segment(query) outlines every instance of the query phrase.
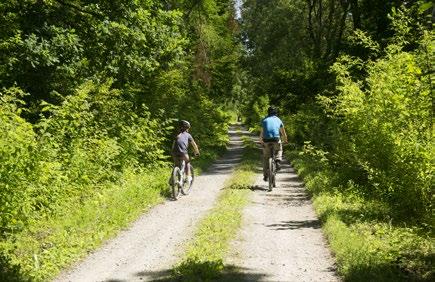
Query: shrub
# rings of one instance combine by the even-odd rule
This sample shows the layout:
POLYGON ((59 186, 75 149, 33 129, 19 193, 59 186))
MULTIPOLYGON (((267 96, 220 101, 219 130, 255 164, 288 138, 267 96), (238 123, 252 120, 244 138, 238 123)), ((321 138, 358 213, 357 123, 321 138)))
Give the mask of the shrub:
POLYGON ((337 76, 339 94, 332 98, 320 97, 321 104, 336 123, 339 134, 333 153, 340 159, 343 167, 352 167, 359 172, 359 179, 353 179, 369 188, 371 193, 391 204, 404 217, 410 216, 417 218, 430 215, 431 206, 430 192, 431 182, 431 164, 433 160, 433 153, 431 147, 432 122, 431 113, 432 109, 431 92, 429 77, 419 65, 420 58, 419 54, 401 51, 400 46, 390 45, 385 56, 373 62, 366 62, 367 77, 363 80, 354 80, 350 70, 356 61, 346 56, 332 67, 337 76))
POLYGON ((16 87, 5 89, 0 93, 0 194, 0 235, 5 236, 5 234, 20 229, 26 224, 27 218, 32 209, 32 199, 30 196, 33 188, 29 185, 30 179, 29 175, 34 165, 33 156, 36 149, 36 137, 33 131, 33 126, 20 117, 21 107, 24 102, 20 99, 25 95, 23 91, 16 87))

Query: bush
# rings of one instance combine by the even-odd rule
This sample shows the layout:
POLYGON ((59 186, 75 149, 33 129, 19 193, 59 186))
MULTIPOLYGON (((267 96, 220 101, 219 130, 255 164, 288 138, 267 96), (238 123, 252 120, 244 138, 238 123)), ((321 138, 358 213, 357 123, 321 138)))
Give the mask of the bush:
POLYGON ((78 89, 75 95, 68 96, 61 106, 53 106, 45 103, 45 110, 48 116, 33 126, 20 117, 20 110, 22 91, 16 88, 5 90, 1 97, 0 127, 1 131, 0 139, 1 145, 0 163, 1 223, 1 231, 4 236, 9 232, 17 232, 25 226, 30 217, 36 219, 45 217, 47 212, 55 211, 62 202, 72 201, 77 198, 84 198, 100 189, 105 182, 116 182, 127 168, 137 169, 161 164, 163 157, 162 143, 169 128, 162 127, 160 120, 152 119, 144 107, 139 115, 133 111, 131 104, 120 98, 120 91, 111 88, 111 81, 101 85, 89 81, 78 89))
POLYGON ((36 137, 33 131, 33 126, 20 117, 21 109, 23 102, 21 99, 24 95, 23 91, 18 88, 10 88, 3 90, 0 94, 0 194, 0 236, 5 236, 6 233, 13 232, 20 229, 26 224, 27 218, 32 209, 33 203, 31 196, 32 188, 30 184, 30 177, 34 164, 34 155, 36 148, 36 137))
MULTIPOLYGON (((407 43, 402 35, 394 40, 385 49, 373 51, 379 54, 378 59, 364 61, 358 58, 342 55, 331 68, 336 77, 335 95, 318 96, 317 104, 306 104, 295 114, 284 119, 293 143, 301 145, 308 140, 317 149, 327 152, 328 168, 337 171, 343 185, 350 181, 358 186, 361 193, 368 197, 376 197, 389 204, 398 217, 427 223, 431 221, 432 202, 431 198, 433 151, 432 141, 433 127, 431 85, 430 76, 431 68, 429 64, 433 34, 424 33, 417 49, 412 52, 405 51, 407 43)), ((372 42, 369 36, 359 32, 355 37, 361 44, 380 47, 372 42)), ((403 19, 394 20, 395 25, 405 31, 403 19)))
POLYGON ((243 110, 245 118, 246 118, 246 124, 251 128, 257 129, 259 126, 261 121, 265 116, 267 114, 267 110, 269 106, 269 100, 268 96, 261 96, 256 99, 251 99, 248 104, 247 104, 243 110))
POLYGON ((430 190, 431 184, 431 165, 433 158, 431 147, 432 120, 431 115, 432 106, 429 77, 422 75, 423 71, 418 64, 419 59, 417 55, 401 51, 397 46, 390 46, 389 51, 385 57, 369 64, 367 68, 367 78, 363 81, 353 81, 348 70, 350 63, 343 61, 336 63, 333 69, 337 73, 339 95, 332 99, 323 98, 323 104, 327 110, 337 122, 341 138, 334 152, 343 159, 352 160, 346 164, 357 168, 366 175, 368 185, 374 194, 381 197, 399 210, 403 216, 412 216, 416 218, 429 215, 431 208, 430 190))

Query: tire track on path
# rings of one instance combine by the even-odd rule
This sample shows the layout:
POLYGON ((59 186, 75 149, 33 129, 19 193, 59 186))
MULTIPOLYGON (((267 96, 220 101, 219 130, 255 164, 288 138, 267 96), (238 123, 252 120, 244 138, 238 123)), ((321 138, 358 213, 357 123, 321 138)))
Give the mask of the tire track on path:
POLYGON ((69 270, 64 272, 54 281, 58 282, 73 281, 150 281, 162 279, 169 276, 171 268, 184 251, 184 247, 194 234, 196 224, 206 212, 212 208, 224 183, 230 176, 234 168, 241 160, 243 148, 242 135, 249 135, 248 131, 237 132, 241 128, 233 125, 229 131, 230 141, 227 153, 213 164, 206 172, 196 178, 193 189, 190 195, 181 198, 177 201, 167 201, 155 207, 132 224, 128 229, 121 232, 116 238, 109 240, 106 244, 69 270))

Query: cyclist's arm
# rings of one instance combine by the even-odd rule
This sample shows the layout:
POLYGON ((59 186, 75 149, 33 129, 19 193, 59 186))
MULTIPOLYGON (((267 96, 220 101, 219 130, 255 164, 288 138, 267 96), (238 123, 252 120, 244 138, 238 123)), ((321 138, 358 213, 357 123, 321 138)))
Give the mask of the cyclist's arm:
POLYGON ((263 137, 263 128, 261 127, 259 138, 259 140, 260 144, 264 144, 263 137))
POLYGON ((194 150, 194 153, 197 155, 199 155, 199 150, 197 145, 193 139, 192 139, 190 143, 192 146, 194 150))
POLYGON ((287 143, 288 141, 287 135, 285 129, 283 125, 281 128, 280 126, 280 132, 284 143, 287 143))

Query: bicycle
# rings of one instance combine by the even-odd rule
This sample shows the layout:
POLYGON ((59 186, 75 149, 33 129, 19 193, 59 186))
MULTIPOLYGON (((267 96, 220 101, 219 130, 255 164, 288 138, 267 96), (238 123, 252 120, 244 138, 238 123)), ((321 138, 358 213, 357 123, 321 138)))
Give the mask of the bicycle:
POLYGON ((267 165, 268 165, 267 174, 267 176, 269 184, 269 191, 272 191, 273 188, 276 187, 276 172, 280 170, 280 166, 279 166, 277 158, 276 153, 282 150, 282 145, 284 144, 288 144, 288 141, 281 142, 280 140, 274 141, 276 142, 263 143, 263 146, 267 146, 264 148, 270 150, 270 152, 267 165))
POLYGON ((175 201, 176 200, 180 197, 180 192, 184 195, 188 195, 191 191, 194 180, 194 171, 193 167, 189 162, 189 166, 191 174, 192 179, 189 184, 189 181, 187 180, 187 176, 185 173, 186 163, 183 159, 178 165, 174 165, 171 176, 171 189, 172 197, 175 201))
POLYGON ((275 150, 274 146, 270 146, 270 150, 271 150, 269 159, 268 160, 268 177, 269 191, 272 191, 273 188, 276 187, 276 159, 275 150))

